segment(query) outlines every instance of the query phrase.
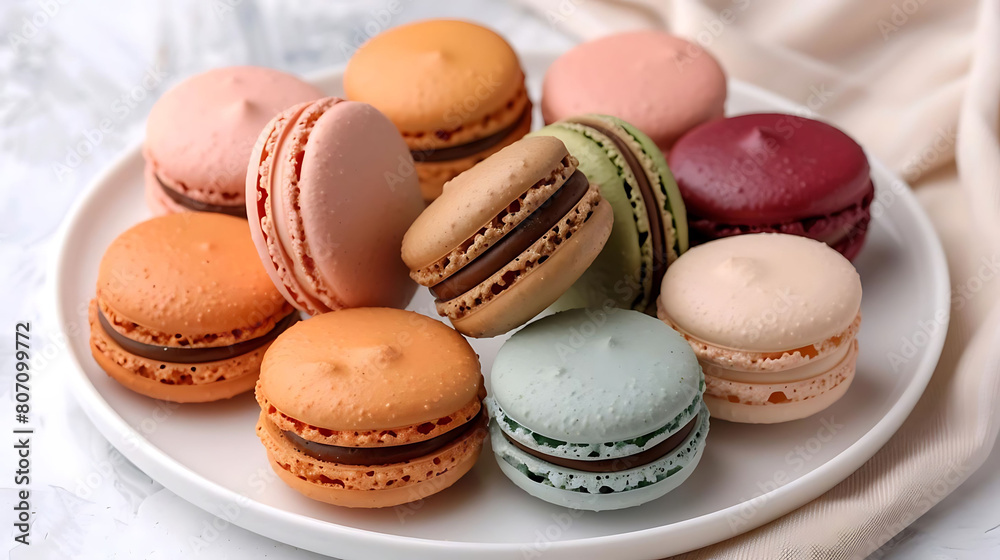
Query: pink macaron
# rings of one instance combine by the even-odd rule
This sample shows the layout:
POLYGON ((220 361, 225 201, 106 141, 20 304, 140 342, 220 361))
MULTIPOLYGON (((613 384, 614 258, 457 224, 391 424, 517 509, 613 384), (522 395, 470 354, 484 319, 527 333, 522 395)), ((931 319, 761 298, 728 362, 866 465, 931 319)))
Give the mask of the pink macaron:
POLYGON ((147 204, 155 215, 189 211, 209 211, 245 217, 245 178, 247 161, 260 131, 277 113, 293 105, 322 97, 321 91, 294 76, 268 68, 240 66, 214 69, 186 79, 164 94, 153 107, 148 119, 144 149, 147 204))
POLYGON ((393 123, 371 105, 329 97, 293 106, 276 116, 261 132, 245 170, 246 207, 253 241, 269 275, 288 302, 311 315, 352 307, 406 307, 416 288, 400 256, 403 235, 424 207, 413 160, 408 147, 393 123))
POLYGON ((727 93, 725 74, 716 59, 698 45, 660 31, 637 31, 612 35, 582 44, 564 54, 551 65, 544 78, 541 104, 544 120, 548 124, 586 113, 606 114, 621 118, 637 127, 654 141, 661 150, 667 151, 682 134, 699 124, 722 116, 727 93))

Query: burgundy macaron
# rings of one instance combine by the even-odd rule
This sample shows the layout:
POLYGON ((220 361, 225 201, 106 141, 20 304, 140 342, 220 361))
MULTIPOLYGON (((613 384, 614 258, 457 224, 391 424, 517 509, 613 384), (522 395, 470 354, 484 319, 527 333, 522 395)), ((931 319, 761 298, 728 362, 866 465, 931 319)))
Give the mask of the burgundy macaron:
POLYGON ((874 193, 868 161, 862 149, 852 138, 833 126, 814 120, 786 114, 748 114, 709 122, 692 129, 675 144, 669 155, 669 162, 686 204, 692 245, 744 233, 777 232, 804 236, 824 242, 852 260, 862 248, 870 220, 870 206, 874 193))

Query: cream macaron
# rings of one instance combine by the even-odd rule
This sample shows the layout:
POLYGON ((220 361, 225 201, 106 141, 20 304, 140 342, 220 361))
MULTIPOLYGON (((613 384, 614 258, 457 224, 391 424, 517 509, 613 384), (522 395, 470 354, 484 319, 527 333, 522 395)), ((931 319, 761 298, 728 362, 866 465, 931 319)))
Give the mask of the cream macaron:
POLYGON ((716 240, 691 249, 666 270, 658 303, 658 316, 686 337, 702 364, 707 384, 705 399, 713 418, 746 423, 776 423, 808 417, 829 407, 846 393, 855 375, 858 347, 856 336, 860 326, 862 289, 859 275, 848 260, 822 242, 785 234, 761 233, 716 240))

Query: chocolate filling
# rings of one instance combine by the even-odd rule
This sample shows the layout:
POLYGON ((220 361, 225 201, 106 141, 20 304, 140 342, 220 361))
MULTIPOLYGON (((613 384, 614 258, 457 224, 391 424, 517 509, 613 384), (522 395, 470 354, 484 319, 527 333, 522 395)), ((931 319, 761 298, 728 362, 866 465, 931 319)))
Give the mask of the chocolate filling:
POLYGON ((655 306, 655 300, 667 267, 668 257, 663 224, 658 201, 655 196, 652 185, 641 163, 626 142, 613 130, 591 120, 570 120, 569 122, 589 127, 608 137, 621 153, 636 179, 637 186, 645 203, 653 249, 652 291, 650 295, 649 305, 655 306))
POLYGON ((255 338, 227 346, 213 347, 174 347, 146 344, 131 339, 123 335, 113 328, 103 313, 99 310, 98 317, 100 325, 111 339, 127 352, 137 356, 161 362, 188 364, 210 362, 229 359, 255 350, 274 340, 277 336, 297 322, 300 316, 298 310, 278 321, 270 331, 263 335, 255 338))
POLYGON ((446 301, 465 293, 486 280, 520 255, 554 226, 579 203, 589 188, 589 181, 583 173, 577 169, 555 193, 537 209, 480 256, 446 279, 429 289, 439 300, 446 301))
POLYGON ((196 211, 220 213, 236 217, 247 218, 247 212, 245 204, 235 205, 220 205, 205 203, 186 196, 167 186, 159 176, 155 174, 153 174, 162 191, 172 200, 176 203, 185 208, 196 211))
POLYGON ((437 162, 454 160, 469 157, 493 147, 499 143, 527 120, 531 119, 531 106, 528 105, 520 117, 510 125, 488 136, 460 145, 450 147, 422 150, 411 150, 411 155, 416 162, 437 162))
POLYGON ((463 436, 475 426, 482 424, 483 412, 482 407, 471 420, 462 425, 436 437, 420 442, 393 446, 375 447, 345 447, 318 443, 307 440, 290 431, 285 431, 284 436, 304 454, 316 460, 347 465, 377 466, 411 461, 434 452, 463 436))
POLYGON ((591 461, 571 459, 549 455, 530 448, 513 439, 504 431, 504 437, 510 442, 523 451, 542 460, 555 465, 586 472, 605 473, 622 471, 652 463, 666 455, 682 444, 694 428, 699 416, 695 416, 689 423, 660 443, 650 448, 633 455, 617 458, 591 461))

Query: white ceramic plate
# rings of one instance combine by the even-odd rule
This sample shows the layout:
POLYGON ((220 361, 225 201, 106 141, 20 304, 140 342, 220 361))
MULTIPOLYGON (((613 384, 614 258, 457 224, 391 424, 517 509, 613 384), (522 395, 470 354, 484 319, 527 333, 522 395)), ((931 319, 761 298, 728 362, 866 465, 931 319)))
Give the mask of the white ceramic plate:
MULTIPOLYGON (((143 200, 141 154, 136 145, 91 185, 65 224, 55 277, 58 319, 70 343, 72 389, 94 424, 127 458, 166 487, 195 504, 253 532, 306 549, 346 559, 379 558, 435 559, 586 558, 654 559, 708 545, 757 527, 814 499, 856 470, 890 438, 911 411, 929 380, 942 348, 949 310, 949 284, 943 252, 929 222, 904 183, 875 160, 871 169, 877 190, 873 224, 866 247, 856 262, 865 288, 857 379, 845 397, 832 408, 813 418, 774 426, 753 426, 714 422, 701 464, 686 483, 660 500, 629 510, 595 513, 573 512, 535 500, 503 477, 488 449, 474 469, 451 489, 418 503, 384 510, 358 511, 315 503, 290 490, 273 475, 253 429, 259 411, 251 394, 209 405, 176 405, 154 401, 123 389, 100 370, 89 354, 85 304, 93 297, 98 264, 105 248, 124 229, 149 216, 143 200)), ((803 108, 750 85, 731 82, 728 112, 773 111, 807 114, 803 108)), ((555 55, 536 53, 522 57, 536 100, 541 77, 555 55)), ((473 340, 487 375, 502 339, 473 340)), ((340 70, 314 78, 330 94, 341 94, 340 70)), ((409 308, 433 315, 430 294, 422 288, 409 308)))

